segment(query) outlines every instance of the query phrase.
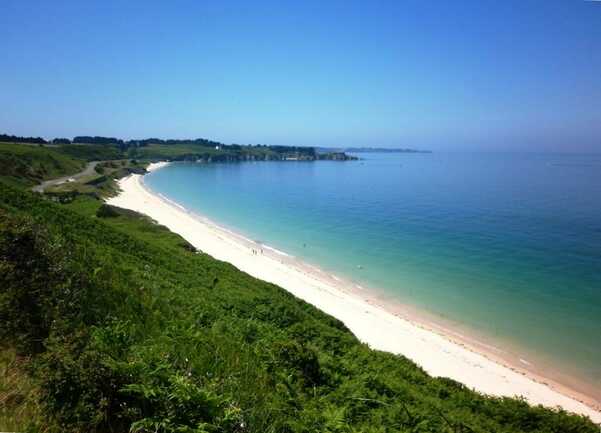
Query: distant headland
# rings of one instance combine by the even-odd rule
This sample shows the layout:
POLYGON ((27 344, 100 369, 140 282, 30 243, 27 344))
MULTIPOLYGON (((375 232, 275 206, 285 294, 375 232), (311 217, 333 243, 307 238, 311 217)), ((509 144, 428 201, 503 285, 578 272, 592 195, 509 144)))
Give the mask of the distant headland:
POLYGON ((407 148, 393 148, 371 147, 356 147, 334 148, 320 147, 317 151, 328 152, 369 153, 433 153, 429 150, 422 150, 407 148))

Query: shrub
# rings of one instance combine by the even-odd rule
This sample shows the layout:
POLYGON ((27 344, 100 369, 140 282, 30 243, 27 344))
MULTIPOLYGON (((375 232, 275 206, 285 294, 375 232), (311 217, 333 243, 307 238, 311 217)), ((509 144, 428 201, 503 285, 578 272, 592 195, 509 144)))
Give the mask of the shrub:
POLYGON ((106 204, 102 204, 98 209, 96 213, 96 216, 100 218, 108 218, 117 217, 121 214, 116 210, 116 208, 110 205, 106 204))

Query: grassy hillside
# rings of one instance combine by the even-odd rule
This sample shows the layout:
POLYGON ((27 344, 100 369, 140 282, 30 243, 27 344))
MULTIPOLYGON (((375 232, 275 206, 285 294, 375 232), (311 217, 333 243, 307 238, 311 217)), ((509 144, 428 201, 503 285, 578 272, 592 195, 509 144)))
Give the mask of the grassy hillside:
POLYGON ((7 183, 18 186, 33 186, 41 181, 75 173, 81 170, 85 165, 83 161, 72 156, 63 154, 53 147, 45 147, 38 145, 30 145, 0 142, 0 179, 7 183))
POLYGON ((93 432, 559 432, 598 432, 598 428, 583 418, 528 405, 520 400, 484 397, 451 380, 432 378, 405 357, 373 351, 356 340, 343 324, 271 284, 253 278, 190 247, 183 239, 137 213, 107 206, 89 196, 80 196, 67 205, 55 204, 31 193, 19 191, 0 182, 0 344, 3 348, 0 369, 6 372, 0 380, 0 431, 93 432))
POLYGON ((74 195, 87 194, 98 196, 105 196, 114 193, 116 189, 115 178, 120 178, 133 172, 142 173, 147 163, 135 160, 123 159, 124 154, 115 147, 103 145, 47 145, 0 142, 0 181, 21 189, 27 189, 44 181, 72 175, 81 172, 89 161, 102 161, 95 165, 95 169, 76 177, 68 182, 45 186, 43 191, 57 199, 65 200, 74 195))
POLYGON ((71 157, 81 159, 88 161, 94 161, 107 160, 122 159, 126 157, 126 156, 117 146, 93 144, 66 144, 58 147, 57 150, 62 153, 71 157))
POLYGON ((117 187, 115 180, 133 173, 144 173, 147 163, 140 162, 136 160, 113 160, 99 162, 95 165, 94 170, 88 175, 78 177, 73 181, 47 187, 44 192, 61 201, 70 201, 74 197, 81 195, 91 195, 97 197, 103 197, 110 196, 116 193, 117 187))

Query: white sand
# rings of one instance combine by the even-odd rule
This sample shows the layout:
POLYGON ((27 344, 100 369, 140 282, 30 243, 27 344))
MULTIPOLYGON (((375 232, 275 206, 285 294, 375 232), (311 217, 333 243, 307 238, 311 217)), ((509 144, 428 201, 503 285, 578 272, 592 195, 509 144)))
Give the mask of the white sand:
MULTIPOLYGON (((237 234, 218 226, 207 219, 191 213, 180 206, 150 191, 144 186, 140 175, 132 175, 119 181, 122 192, 117 196, 108 200, 109 204, 144 213, 184 238, 197 248, 217 259, 229 262, 241 270, 257 278, 274 283, 340 320, 361 340, 373 348, 403 355, 417 363, 431 375, 449 377, 483 393, 499 396, 522 396, 532 403, 552 407, 560 406, 568 411, 589 416, 594 422, 601 423, 601 413, 575 399, 568 396, 513 369, 500 364, 479 353, 473 351, 438 334, 388 312, 340 286, 341 280, 308 266, 294 266, 289 257, 265 246, 261 255, 260 246, 237 234), (259 249, 258 254, 253 254, 252 249, 259 249)), ((165 162, 150 165, 149 171, 162 167, 165 162)))

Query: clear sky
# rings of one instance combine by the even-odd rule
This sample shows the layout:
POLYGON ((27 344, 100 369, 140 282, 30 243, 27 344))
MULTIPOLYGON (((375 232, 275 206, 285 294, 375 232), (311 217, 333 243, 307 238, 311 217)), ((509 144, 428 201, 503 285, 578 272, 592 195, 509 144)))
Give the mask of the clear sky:
POLYGON ((160 137, 165 138, 205 137, 229 143, 257 143, 294 145, 415 147, 441 150, 601 151, 601 1, 457 1, 241 1, 66 1, 0 0, 0 133, 51 137, 93 134, 126 138, 160 137))

